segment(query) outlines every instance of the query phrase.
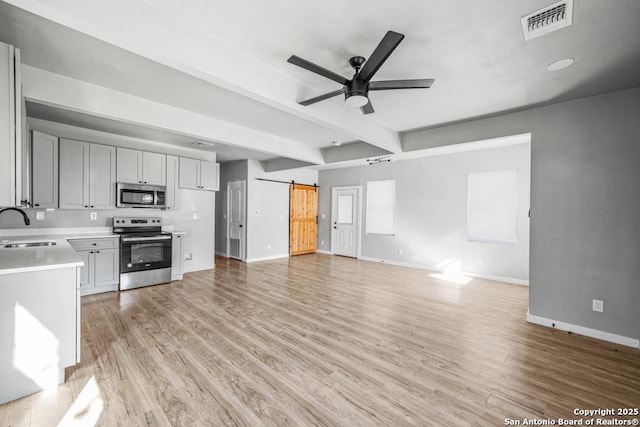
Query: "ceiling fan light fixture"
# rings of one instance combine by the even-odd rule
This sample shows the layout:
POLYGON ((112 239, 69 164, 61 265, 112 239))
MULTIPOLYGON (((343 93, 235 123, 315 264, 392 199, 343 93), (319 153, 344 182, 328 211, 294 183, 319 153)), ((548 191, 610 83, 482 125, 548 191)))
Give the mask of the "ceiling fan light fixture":
POLYGON ((351 94, 347 93, 345 96, 345 101, 347 105, 358 108, 362 107, 369 103, 369 101, 368 97, 364 95, 359 93, 355 93, 351 94))

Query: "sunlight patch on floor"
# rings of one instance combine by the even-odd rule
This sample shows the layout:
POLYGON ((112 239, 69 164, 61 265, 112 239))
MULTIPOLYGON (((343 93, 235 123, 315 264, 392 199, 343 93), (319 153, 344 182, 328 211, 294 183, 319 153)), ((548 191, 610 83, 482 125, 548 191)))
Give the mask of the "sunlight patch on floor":
POLYGON ((58 425, 58 427, 80 426, 85 427, 90 427, 95 426, 104 408, 104 403, 95 376, 90 378, 74 402, 58 425))

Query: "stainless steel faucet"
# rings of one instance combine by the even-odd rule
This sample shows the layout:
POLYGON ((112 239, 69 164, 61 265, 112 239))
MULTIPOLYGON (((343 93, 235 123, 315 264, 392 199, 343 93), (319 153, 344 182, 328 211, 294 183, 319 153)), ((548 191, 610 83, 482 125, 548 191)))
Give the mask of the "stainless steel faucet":
POLYGON ((1 209, 0 210, 0 214, 1 214, 6 211, 13 210, 19 212, 23 217, 23 218, 25 225, 29 226, 30 225, 30 221, 25 211, 19 208, 13 207, 9 207, 1 209))

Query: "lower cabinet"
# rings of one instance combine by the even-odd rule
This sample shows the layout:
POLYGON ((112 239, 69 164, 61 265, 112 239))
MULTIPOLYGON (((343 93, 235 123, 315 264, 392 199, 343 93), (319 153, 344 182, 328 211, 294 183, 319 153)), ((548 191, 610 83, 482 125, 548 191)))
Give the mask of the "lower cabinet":
POLYGON ((173 233, 172 248, 172 276, 171 280, 182 280, 184 271, 184 240, 187 233, 173 233))
POLYGON ((98 293, 118 290, 119 278, 119 238, 103 238, 101 239, 86 239, 68 240, 71 245, 82 259, 85 265, 81 268, 80 275, 80 287, 81 295, 88 295, 98 293))

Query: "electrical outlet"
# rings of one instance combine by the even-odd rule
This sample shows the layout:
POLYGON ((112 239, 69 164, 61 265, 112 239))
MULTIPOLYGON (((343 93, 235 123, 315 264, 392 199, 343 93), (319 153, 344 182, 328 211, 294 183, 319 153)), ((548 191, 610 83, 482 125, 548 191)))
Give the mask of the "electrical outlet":
POLYGON ((198 212, 194 211, 192 213, 192 219, 194 220, 198 220, 199 216, 198 217, 198 212))
POLYGON ((592 303, 592 307, 593 311, 598 312, 603 312, 604 304, 605 303, 601 300, 593 299, 592 303))
POLYGON ((267 250, 271 250, 271 246, 269 243, 267 246, 267 250))
POLYGON ((403 249, 398 249, 398 255, 402 256, 403 254, 403 249))
POLYGON ((322 220, 326 219, 326 215, 324 213, 322 214, 321 215, 321 219, 324 219, 322 220))
POLYGON ((97 220, 97 212, 91 212, 90 215, 90 220, 97 220))
POLYGON ((321 240, 321 246, 324 246, 324 240, 321 240))
POLYGON ((45 220, 45 212, 43 211, 40 211, 36 212, 36 220, 45 220))

